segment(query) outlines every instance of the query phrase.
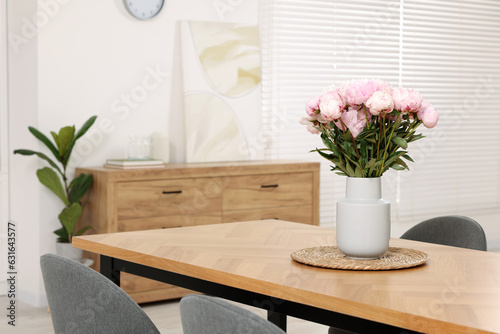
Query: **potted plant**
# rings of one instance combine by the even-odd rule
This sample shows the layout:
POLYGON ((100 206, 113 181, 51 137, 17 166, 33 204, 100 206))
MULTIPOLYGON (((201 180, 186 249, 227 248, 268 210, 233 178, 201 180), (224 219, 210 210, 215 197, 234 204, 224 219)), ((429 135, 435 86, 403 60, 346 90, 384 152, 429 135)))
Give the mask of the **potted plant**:
POLYGON ((346 198, 337 202, 337 247, 347 256, 355 258, 378 258, 388 249, 390 236, 390 202, 381 199, 381 175, 390 169, 399 170, 409 169, 407 162, 413 162, 407 151, 409 143, 422 139, 423 135, 415 132, 421 124, 428 128, 432 128, 438 123, 439 115, 435 108, 423 99, 416 90, 403 88, 394 88, 388 83, 381 80, 353 80, 311 99, 306 105, 307 116, 301 121, 312 134, 319 134, 326 147, 313 150, 332 163, 332 171, 347 177, 346 198))
MULTIPOLYGON (((31 133, 47 147, 55 158, 55 160, 50 158, 42 152, 24 149, 16 149, 14 153, 28 156, 35 155, 48 163, 50 167, 47 166, 37 170, 36 174, 40 182, 55 194, 63 203, 64 207, 58 217, 62 226, 53 232, 59 237, 57 252, 68 252, 60 249, 68 248, 76 250, 71 245, 72 237, 80 235, 92 228, 89 224, 76 231, 75 230, 78 220, 82 213, 82 207, 80 201, 92 184, 92 175, 82 174, 76 176, 72 181, 68 180, 67 171, 68 164, 70 160, 72 151, 78 139, 84 135, 96 120, 97 116, 91 116, 77 132, 74 126, 67 126, 60 129, 58 133, 51 132, 54 143, 49 138, 33 127, 28 128, 31 133)), ((68 257, 75 258, 81 257, 81 251, 79 255, 68 255, 68 257)))

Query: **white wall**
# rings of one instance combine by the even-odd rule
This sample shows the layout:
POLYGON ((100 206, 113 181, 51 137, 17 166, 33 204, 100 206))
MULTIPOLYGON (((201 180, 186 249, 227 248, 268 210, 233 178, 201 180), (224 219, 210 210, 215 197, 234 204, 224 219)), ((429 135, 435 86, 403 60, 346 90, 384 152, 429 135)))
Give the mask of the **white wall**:
MULTIPOLYGON (((20 37, 9 45, 10 95, 9 117, 10 143, 9 151, 19 148, 36 149, 38 144, 26 128, 31 125, 46 133, 66 125, 74 125, 78 128, 92 115, 99 115, 91 133, 75 149, 72 166, 101 166, 107 157, 124 157, 129 134, 148 134, 158 130, 169 131, 171 139, 171 162, 184 162, 182 79, 178 20, 224 21, 257 24, 258 18, 257 0, 167 0, 162 12, 151 21, 140 21, 132 18, 124 8, 122 0, 9 0, 9 32, 20 37), (30 33, 34 15, 39 22, 38 32, 30 33), (127 95, 135 98, 127 102, 127 95)), ((17 222, 19 230, 19 300, 34 305, 46 304, 38 261, 41 254, 54 251, 55 237, 52 232, 58 227, 57 215, 62 208, 51 193, 38 184, 35 173, 40 163, 34 158, 10 155, 11 185, 10 198, 11 220, 17 222)))
MULTIPOLYGON (((41 249, 41 239, 40 234, 43 230, 39 223, 40 211, 39 186, 33 178, 37 165, 36 161, 32 159, 27 159, 17 156, 11 156, 9 162, 10 176, 10 187, 9 191, 10 205, 10 220, 17 225, 17 269, 18 275, 17 290, 19 299, 29 301, 34 304, 40 304, 40 272, 38 262, 41 249)), ((37 145, 36 140, 26 134, 28 125, 37 126, 39 117, 38 112, 37 39, 34 35, 19 53, 9 47, 8 53, 9 81, 9 152, 12 152, 13 148, 33 148, 37 145)), ((8 5, 8 31, 21 33, 23 25, 22 18, 35 12, 37 4, 35 0, 29 0, 21 2, 9 0, 8 5)), ((11 38, 16 37, 10 34, 11 38)))
MULTIPOLYGON (((17 37, 9 46, 9 153, 18 148, 36 148, 38 143, 26 129, 31 125, 46 133, 74 123, 78 128, 91 115, 99 115, 93 134, 76 149, 73 164, 80 166, 101 165, 106 158, 124 156, 129 134, 136 133, 148 134, 157 130, 169 131, 171 139, 171 162, 184 162, 182 79, 178 20, 198 20, 239 22, 253 24, 258 22, 257 0, 166 0, 165 9, 152 21, 138 21, 129 16, 120 0, 8 0, 8 30, 17 37), (148 78, 148 68, 166 73, 156 88, 149 90, 145 99, 132 108, 125 105, 124 96, 140 92, 145 77, 150 86, 155 82, 148 78), (30 30, 34 15, 38 15, 40 26, 38 32, 30 30)), ((54 251, 55 237, 52 232, 59 224, 56 217, 61 208, 56 198, 38 183, 34 172, 40 165, 36 159, 10 154, 10 220, 18 224, 19 300, 34 305, 46 304, 38 261, 41 254, 54 251)), ((484 223, 487 234, 494 237, 495 247, 499 247, 500 226, 497 222, 497 216, 485 217, 473 217, 484 223)), ((411 226, 393 226, 394 236, 398 236, 411 226)))
MULTIPOLYGON (((5 245, 7 241, 8 207, 8 145, 7 106, 7 98, 8 94, 7 87, 7 40, 6 36, 7 26, 6 0, 0 0, 0 245, 5 245)), ((7 290, 7 286, 6 282, 7 276, 7 256, 1 256, 0 263, 0 295, 6 294, 7 290)))

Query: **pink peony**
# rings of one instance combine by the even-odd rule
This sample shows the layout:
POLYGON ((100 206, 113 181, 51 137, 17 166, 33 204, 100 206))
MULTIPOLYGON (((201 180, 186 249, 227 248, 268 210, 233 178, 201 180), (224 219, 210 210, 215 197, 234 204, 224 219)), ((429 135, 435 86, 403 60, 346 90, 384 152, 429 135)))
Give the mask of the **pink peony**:
POLYGON ((345 108, 345 104, 344 100, 337 90, 333 90, 322 95, 320 99, 320 103, 319 105, 321 114, 325 120, 330 121, 336 120, 341 117, 342 112, 345 108))
POLYGON ((394 103, 392 97, 388 92, 382 91, 375 91, 372 95, 366 102, 366 107, 368 107, 371 114, 376 116, 382 113, 391 113, 394 107, 394 103))
POLYGON ((314 115, 319 113, 320 112, 319 107, 320 100, 320 96, 317 96, 312 98, 307 102, 306 107, 306 111, 309 116, 314 116, 314 115))
POLYGON ((417 113, 417 118, 421 120, 425 127, 430 128, 431 128, 435 127, 439 119, 439 115, 436 109, 430 104, 424 101, 421 105, 421 106, 417 113))
MULTIPOLYGON (((352 136, 355 138, 360 134, 367 125, 367 121, 364 110, 358 110, 355 108, 350 108, 342 114, 341 119, 344 124, 348 129, 343 129, 343 126, 339 119, 335 124, 337 127, 343 130, 350 130, 352 136)), ((371 119, 371 114, 368 114, 368 121, 372 120, 371 119)))
POLYGON ((347 104, 353 106, 358 105, 365 104, 370 97, 377 91, 383 91, 389 93, 392 91, 392 86, 388 83, 378 79, 370 80, 356 80, 350 81, 344 84, 340 89, 341 93, 344 97, 347 104))
POLYGON ((421 106, 422 102, 422 98, 418 92, 412 89, 398 88, 394 88, 392 92, 392 96, 394 103, 394 109, 404 112, 410 113, 417 112, 421 106))

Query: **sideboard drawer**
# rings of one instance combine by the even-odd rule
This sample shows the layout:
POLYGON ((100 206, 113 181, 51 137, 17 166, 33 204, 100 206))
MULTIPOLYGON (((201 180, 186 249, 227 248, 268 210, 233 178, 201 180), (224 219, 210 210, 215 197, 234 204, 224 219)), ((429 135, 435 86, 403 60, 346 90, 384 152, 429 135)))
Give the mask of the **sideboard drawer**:
POLYGON ((225 223, 231 222, 250 221, 255 220, 274 219, 294 222, 308 224, 313 224, 313 210, 311 205, 298 205, 300 206, 284 207, 263 208, 243 210, 230 210, 223 213, 222 221, 225 223))
POLYGON ((263 208, 311 204, 312 200, 313 186, 313 178, 312 173, 290 173, 288 174, 276 174, 260 175, 240 176, 230 178, 228 183, 224 190, 223 197, 223 210, 236 210, 258 208, 263 208))
POLYGON ((127 182, 121 182, 116 185, 117 203, 117 215, 119 220, 123 219, 166 216, 193 214, 201 212, 221 211, 222 199, 222 192, 205 191, 211 186, 210 178, 193 178, 191 179, 163 180, 153 181, 127 182))
POLYGON ((134 219, 120 220, 118 222, 118 232, 133 231, 156 229, 160 229, 176 227, 191 226, 214 224, 222 223, 221 211, 216 211, 214 212, 203 212, 195 214, 177 215, 134 219))

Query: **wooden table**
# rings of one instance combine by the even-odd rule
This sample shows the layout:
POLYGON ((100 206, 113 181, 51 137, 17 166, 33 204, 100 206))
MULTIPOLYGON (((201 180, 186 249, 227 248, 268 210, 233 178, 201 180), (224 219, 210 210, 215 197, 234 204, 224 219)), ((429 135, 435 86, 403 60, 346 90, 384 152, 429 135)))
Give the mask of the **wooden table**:
POLYGON ((285 314, 327 325, 363 332, 382 333, 422 332, 427 333, 500 333, 500 254, 477 251, 392 238, 391 246, 417 249, 428 253, 431 259, 423 266, 404 270, 365 272, 316 268, 297 263, 290 258, 290 253, 301 248, 335 244, 335 231, 327 228, 273 220, 257 221, 131 232, 126 232, 76 237, 72 241, 75 247, 101 254, 101 273, 119 284, 119 272, 124 271, 267 309, 269 319, 286 329, 285 314))

